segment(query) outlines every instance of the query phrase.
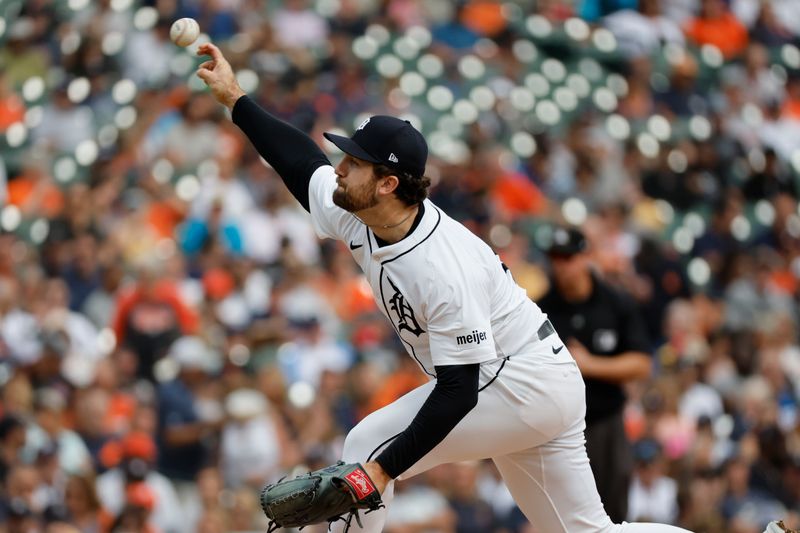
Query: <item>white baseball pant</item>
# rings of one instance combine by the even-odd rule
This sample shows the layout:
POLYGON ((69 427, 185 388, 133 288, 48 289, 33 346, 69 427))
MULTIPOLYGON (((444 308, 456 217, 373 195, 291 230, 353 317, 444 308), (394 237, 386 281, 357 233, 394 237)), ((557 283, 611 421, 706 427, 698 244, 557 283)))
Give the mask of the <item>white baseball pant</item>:
MULTIPOLYGON (((669 525, 636 523, 613 524, 605 512, 598 494, 586 451, 584 438, 585 388, 579 369, 566 348, 554 353, 563 344, 556 333, 535 345, 535 352, 512 356, 505 360, 482 365, 478 404, 443 441, 398 478, 406 479, 441 464, 489 458, 493 460, 521 510, 537 530, 544 533, 689 533, 683 529, 669 525)), ((346 437, 342 459, 347 462, 365 462, 373 459, 402 430, 407 427, 436 384, 431 381, 366 417, 346 437)), ((362 529, 353 521, 350 531, 376 533, 382 531, 386 516, 386 508, 366 514, 361 511, 362 529)), ((390 505, 394 489, 392 481, 382 495, 385 504, 390 505)), ((340 521, 331 530, 338 533, 344 530, 340 521)))

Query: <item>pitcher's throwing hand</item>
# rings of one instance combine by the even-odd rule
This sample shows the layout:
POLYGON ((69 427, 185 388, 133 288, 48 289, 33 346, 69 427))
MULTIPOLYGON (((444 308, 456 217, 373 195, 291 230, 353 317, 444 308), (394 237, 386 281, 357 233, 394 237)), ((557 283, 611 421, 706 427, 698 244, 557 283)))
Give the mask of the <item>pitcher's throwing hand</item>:
POLYGON ((232 109, 237 100, 246 93, 239 86, 230 64, 215 44, 205 43, 198 48, 197 54, 211 56, 211 60, 206 61, 199 66, 196 75, 204 81, 218 101, 230 109, 232 109))

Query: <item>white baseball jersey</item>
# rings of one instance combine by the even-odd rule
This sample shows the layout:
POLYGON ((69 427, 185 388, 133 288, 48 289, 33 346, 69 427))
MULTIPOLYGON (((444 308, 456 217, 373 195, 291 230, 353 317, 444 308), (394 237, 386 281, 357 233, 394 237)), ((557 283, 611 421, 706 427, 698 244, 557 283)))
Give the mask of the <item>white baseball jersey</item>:
POLYGON ((525 353, 537 340, 537 328, 547 318, 515 282, 499 258, 488 245, 429 201, 424 201, 424 215, 415 230, 399 242, 380 247, 371 230, 352 215, 334 204, 331 197, 337 186, 333 166, 321 166, 312 176, 309 189, 310 212, 316 232, 320 237, 344 240, 368 279, 378 306, 391 322, 410 354, 429 376, 435 376, 434 366, 482 363, 514 354, 525 353))

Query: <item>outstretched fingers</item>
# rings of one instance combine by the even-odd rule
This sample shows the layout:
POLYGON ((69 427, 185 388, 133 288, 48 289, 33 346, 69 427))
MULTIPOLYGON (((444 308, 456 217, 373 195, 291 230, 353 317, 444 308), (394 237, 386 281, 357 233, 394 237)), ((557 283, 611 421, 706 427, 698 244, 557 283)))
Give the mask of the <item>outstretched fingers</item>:
POLYGON ((210 55, 214 61, 224 60, 224 56, 218 47, 212 43, 208 42, 210 43, 205 43, 199 46, 197 51, 197 55, 210 55))
POLYGON ((204 62, 199 65, 196 72, 197 76, 207 83, 211 80, 213 71, 217 63, 217 58, 222 58, 222 54, 216 46, 210 43, 204 43, 198 47, 197 55, 210 55, 212 59, 204 62))
POLYGON ((206 55, 212 58, 201 63, 196 70, 196 74, 211 90, 217 101, 232 109, 235 103, 244 93, 239 86, 230 65, 218 47, 211 43, 204 43, 198 47, 197 54, 201 56, 206 55))

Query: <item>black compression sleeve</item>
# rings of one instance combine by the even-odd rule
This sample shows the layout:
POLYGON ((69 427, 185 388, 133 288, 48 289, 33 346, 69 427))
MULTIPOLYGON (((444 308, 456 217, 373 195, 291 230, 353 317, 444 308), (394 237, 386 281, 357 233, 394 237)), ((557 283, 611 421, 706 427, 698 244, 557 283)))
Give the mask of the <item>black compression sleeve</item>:
POLYGON ((407 470, 444 439, 452 430, 477 404, 478 394, 479 364, 436 366, 437 382, 433 390, 409 425, 376 459, 385 472, 393 479, 407 470))
POLYGON ((320 166, 330 165, 330 161, 309 136, 293 126, 271 115, 246 95, 236 101, 232 111, 232 120, 247 136, 259 153, 279 174, 290 191, 306 210, 310 210, 308 189, 311 176, 320 166))

